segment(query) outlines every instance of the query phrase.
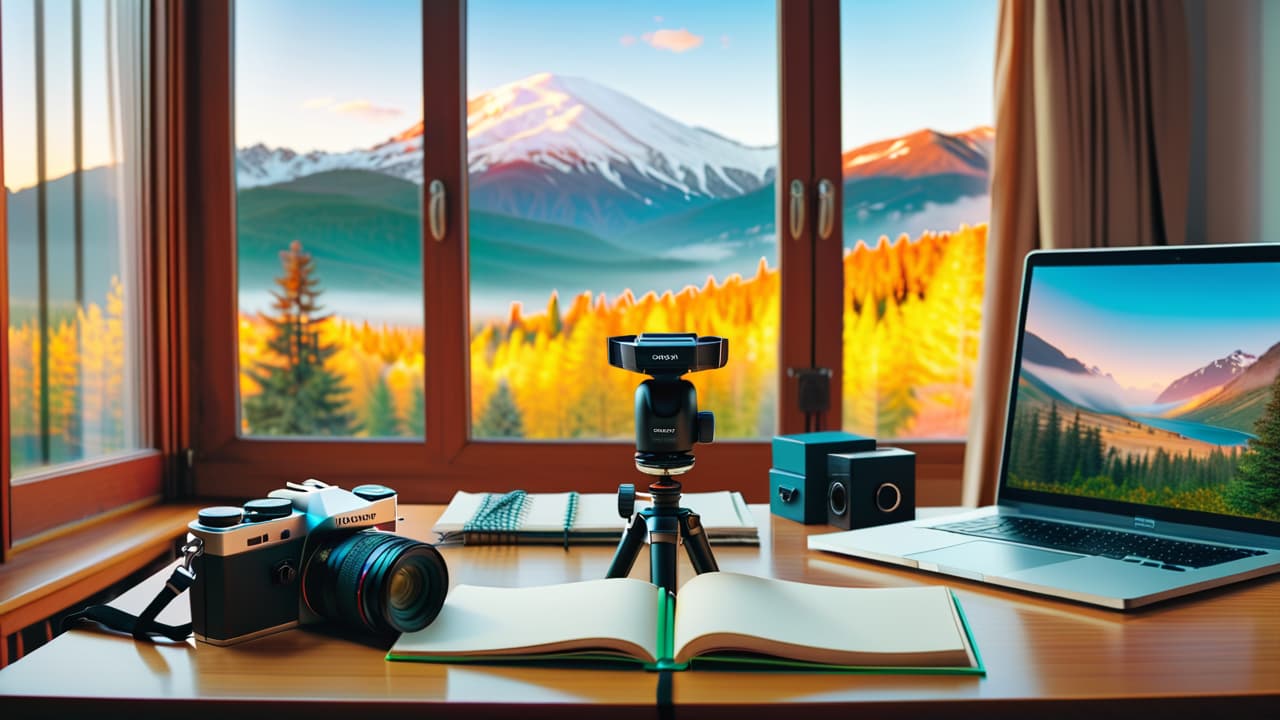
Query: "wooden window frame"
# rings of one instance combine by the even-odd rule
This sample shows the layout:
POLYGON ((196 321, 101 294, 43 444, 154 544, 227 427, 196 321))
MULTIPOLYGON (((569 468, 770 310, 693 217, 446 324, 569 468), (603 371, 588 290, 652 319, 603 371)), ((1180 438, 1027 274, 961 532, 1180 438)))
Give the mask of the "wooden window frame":
MULTIPOLYGON (((234 157, 233 13, 231 0, 210 0, 186 6, 190 83, 186 90, 188 184, 185 189, 186 245, 194 272, 187 274, 189 293, 190 354, 192 491, 199 497, 247 498, 311 475, 342 485, 376 481, 397 488, 403 501, 444 502, 457 490, 554 490, 613 491, 618 483, 643 481, 633 467, 634 445, 622 442, 492 441, 470 439, 466 139, 466 13, 464 0, 424 0, 422 8, 424 141, 424 179, 442 179, 447 189, 448 232, 442 242, 429 241, 424 212, 423 243, 426 439, 286 439, 239 436, 234 157)), ((816 177, 840 178, 839 63, 828 60, 839 55, 839 0, 778 0, 780 139, 777 206, 782 297, 778 379, 778 433, 803 432, 806 421, 798 409, 797 386, 786 369, 816 366, 832 368, 830 427, 840 425, 842 254, 839 214, 834 237, 818 243, 808 220, 799 239, 789 238, 790 210, 782 195, 790 179, 801 179, 809 189, 806 218, 816 218, 816 177)), ((740 489, 754 502, 766 500, 770 447, 768 441, 725 441, 697 448, 698 468, 686 478, 690 490, 740 489)), ((920 467, 943 469, 959 498, 957 443, 909 443, 920 455, 920 467)))
MULTIPOLYGON (((173 260, 184 253, 175 219, 182 209, 174 203, 173 183, 181 183, 181 168, 174 162, 180 155, 181 117, 172 103, 185 64, 179 28, 183 7, 160 0, 152 0, 147 7, 150 30, 148 64, 149 89, 142 199, 138 307, 134 308, 139 326, 139 449, 44 468, 17 478, 12 478, 10 442, 10 391, 7 368, 0 383, 0 559, 9 559, 13 554, 78 525, 110 516, 112 512, 153 502, 175 494, 180 467, 175 461, 184 438, 174 429, 185 427, 186 410, 178 388, 184 375, 182 333, 172 308, 180 306, 180 266, 173 260)), ((0 197, 0 323, 7 329, 9 322, 7 215, 4 197, 0 197)), ((0 361, 9 362, 7 332, 0 334, 0 361)), ((0 186, 3 182, 3 125, 0 121, 0 186)), ((0 120, 4 117, 0 98, 0 120)))

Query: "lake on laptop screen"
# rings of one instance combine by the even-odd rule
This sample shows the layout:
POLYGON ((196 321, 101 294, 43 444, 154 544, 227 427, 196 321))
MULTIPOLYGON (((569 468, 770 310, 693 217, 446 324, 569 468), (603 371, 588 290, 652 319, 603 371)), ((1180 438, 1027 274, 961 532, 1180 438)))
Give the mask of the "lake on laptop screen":
POLYGON ((1276 521, 1280 519, 1274 489, 1263 482, 1264 467, 1251 441, 1259 437, 1280 444, 1280 398, 1272 399, 1280 365, 1280 277, 1276 262, 1099 266, 1041 266, 1034 269, 1030 284, 1009 441, 1006 487, 1276 521))

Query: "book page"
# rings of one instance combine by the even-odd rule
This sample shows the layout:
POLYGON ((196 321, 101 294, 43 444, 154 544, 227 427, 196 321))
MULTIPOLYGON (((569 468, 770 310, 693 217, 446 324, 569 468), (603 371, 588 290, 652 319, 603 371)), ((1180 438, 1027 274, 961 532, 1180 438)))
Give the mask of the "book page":
POLYGON ((471 657, 531 654, 608 649, 648 662, 656 661, 658 592, 651 584, 629 577, 536 587, 510 588, 459 585, 451 590, 438 617, 422 631, 402 634, 390 651, 390 656, 471 657))
POLYGON ((950 594, 946 587, 888 588, 846 588, 813 585, 721 572, 698 575, 678 590, 674 642, 676 662, 683 663, 698 655, 720 651, 757 653, 800 661, 851 666, 928 666, 971 667, 974 663, 968 651, 967 639, 950 594))

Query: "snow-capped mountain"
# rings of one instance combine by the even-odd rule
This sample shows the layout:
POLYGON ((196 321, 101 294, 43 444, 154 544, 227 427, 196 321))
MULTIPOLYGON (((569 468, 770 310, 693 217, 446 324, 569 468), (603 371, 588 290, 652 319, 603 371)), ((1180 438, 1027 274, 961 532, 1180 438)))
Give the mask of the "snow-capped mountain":
POLYGON ((760 188, 770 179, 777 160, 775 147, 749 147, 704 129, 687 126, 626 95, 585 79, 543 73, 484 92, 468 101, 468 167, 473 176, 510 163, 532 162, 566 173, 596 173, 623 190, 629 188, 624 169, 695 196, 732 197, 760 188))
MULTIPOLYGON (((778 153, 774 147, 750 147, 701 128, 690 127, 626 95, 585 79, 543 73, 484 92, 468 101, 468 158, 473 208, 598 229, 618 229, 653 214, 697 206, 698 201, 738 197, 771 183, 778 153), (580 208, 561 197, 573 187, 595 195, 591 202, 580 208), (611 214, 599 206, 620 204, 620 212, 611 214)), ((418 124, 372 148, 341 153, 315 152, 301 155, 287 148, 246 147, 237 153, 237 177, 239 188, 273 184, 328 170, 361 169, 381 172, 422 183, 422 123, 418 124)))
POLYGON ((1171 403, 1186 400, 1213 388, 1221 386, 1238 376, 1257 361, 1257 357, 1237 349, 1226 357, 1220 358, 1174 381, 1157 398, 1156 403, 1171 403))
MULTIPOLYGON (((468 157, 470 176, 470 208, 579 228, 611 237, 652 220, 760 191, 771 184, 776 171, 777 147, 750 147, 705 129, 688 126, 620 92, 585 79, 541 73, 482 93, 468 100, 468 157)), ((980 127, 954 135, 925 130, 855 148, 844 154, 845 182, 861 185, 845 193, 851 217, 869 219, 888 214, 897 231, 910 231, 900 216, 986 194, 988 160, 994 140, 993 128, 980 127)), ((242 189, 285 182, 324 171, 358 169, 385 173, 421 184, 423 127, 421 122, 373 147, 340 153, 313 152, 302 155, 288 148, 246 147, 237 152, 238 186, 242 189)), ((760 207, 773 207, 769 198, 760 207)))

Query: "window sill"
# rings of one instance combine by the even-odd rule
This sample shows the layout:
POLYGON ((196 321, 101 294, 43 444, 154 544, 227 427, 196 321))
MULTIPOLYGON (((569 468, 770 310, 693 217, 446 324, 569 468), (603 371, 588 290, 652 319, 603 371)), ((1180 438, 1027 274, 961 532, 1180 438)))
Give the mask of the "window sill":
POLYGON ((186 504, 166 504, 147 507, 76 530, 23 549, 0 567, 0 667, 7 663, 7 636, 39 621, 105 589, 143 567, 158 556, 169 551, 175 539, 183 535, 199 506, 186 504))

